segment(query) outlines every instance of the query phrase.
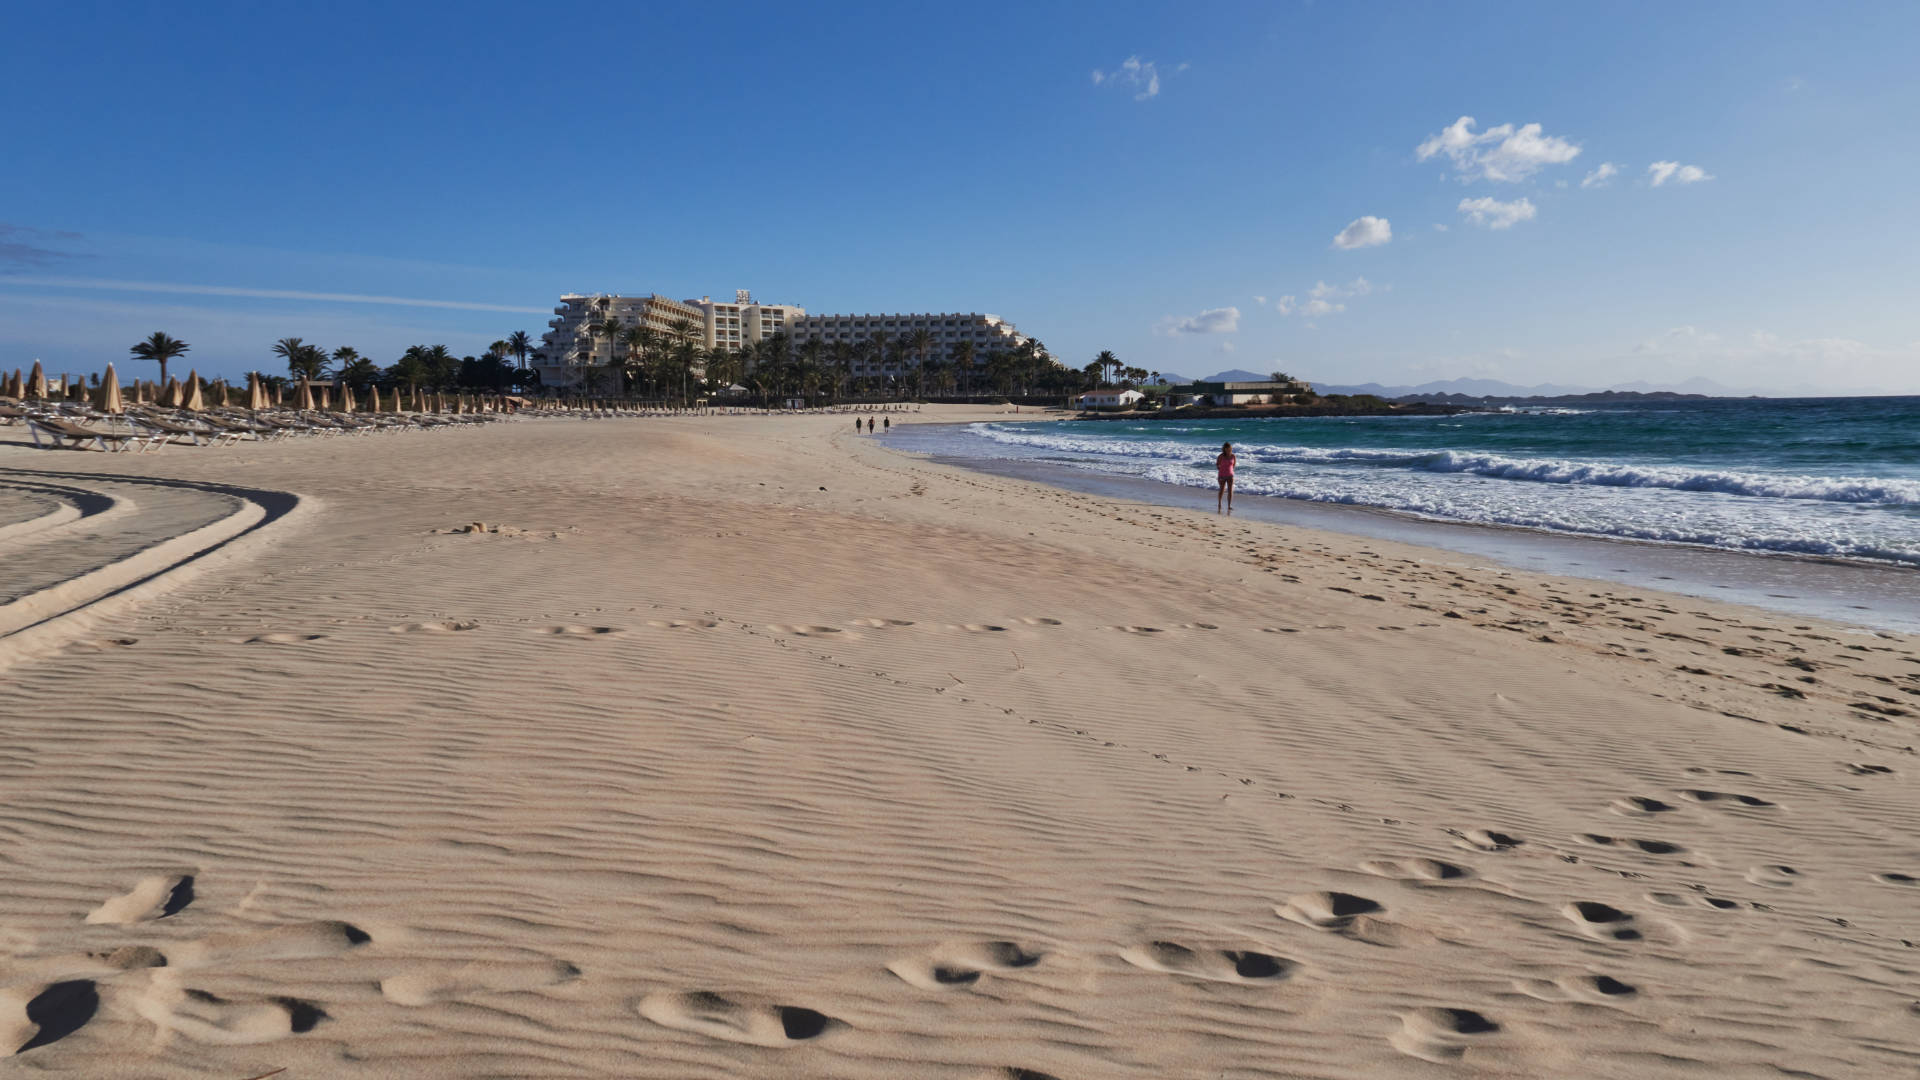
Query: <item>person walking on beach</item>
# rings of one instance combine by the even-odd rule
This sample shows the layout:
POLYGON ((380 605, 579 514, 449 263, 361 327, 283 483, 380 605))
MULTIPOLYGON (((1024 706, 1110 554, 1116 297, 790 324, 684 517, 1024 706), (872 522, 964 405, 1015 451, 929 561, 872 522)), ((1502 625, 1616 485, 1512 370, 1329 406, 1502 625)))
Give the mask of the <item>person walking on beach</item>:
POLYGON ((871 434, 874 429, 874 421, 872 417, 868 417, 866 421, 868 434, 871 434))
POLYGON ((1223 500, 1226 513, 1231 511, 1231 507, 1235 468, 1237 460, 1230 442, 1223 444, 1222 450, 1216 459, 1218 489, 1216 511, 1220 512, 1223 500))
POLYGON ((891 427, 890 417, 883 418, 883 432, 890 432, 890 425, 891 427))

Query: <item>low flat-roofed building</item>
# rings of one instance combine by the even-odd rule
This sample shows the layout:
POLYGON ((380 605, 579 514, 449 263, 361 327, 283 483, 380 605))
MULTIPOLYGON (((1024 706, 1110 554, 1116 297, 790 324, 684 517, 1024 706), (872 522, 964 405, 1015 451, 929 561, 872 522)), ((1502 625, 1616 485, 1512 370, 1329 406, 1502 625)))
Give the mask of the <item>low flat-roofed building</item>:
POLYGON ((1217 406, 1275 403, 1279 400, 1291 395, 1311 392, 1311 385, 1293 379, 1286 382, 1264 381, 1230 382, 1195 382, 1172 387, 1170 392, 1176 399, 1191 398, 1195 404, 1217 406))
POLYGON ((1076 396, 1074 400, 1078 408, 1085 409, 1110 408, 1130 408, 1145 399, 1146 395, 1136 390, 1128 389, 1108 388, 1085 392, 1076 396))

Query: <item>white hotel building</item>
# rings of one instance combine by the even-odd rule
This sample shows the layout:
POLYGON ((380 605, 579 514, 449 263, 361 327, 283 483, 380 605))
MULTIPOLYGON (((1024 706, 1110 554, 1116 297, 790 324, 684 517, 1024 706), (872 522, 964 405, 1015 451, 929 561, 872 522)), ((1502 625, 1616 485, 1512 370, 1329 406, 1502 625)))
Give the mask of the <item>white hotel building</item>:
POLYGON ((642 297, 607 294, 563 294, 541 342, 541 359, 534 364, 546 386, 559 387, 579 384, 581 367, 604 367, 612 362, 616 346, 604 336, 590 332, 589 327, 616 316, 624 326, 644 325, 666 336, 690 323, 703 347, 736 350, 776 333, 789 332, 790 322, 806 313, 797 306, 754 303, 747 290, 739 290, 733 303, 715 303, 709 296, 696 300, 676 301, 657 293, 642 297))
POLYGON ((539 350, 543 358, 535 363, 547 387, 578 385, 582 366, 604 367, 612 362, 615 345, 587 328, 614 315, 626 326, 645 325, 668 335, 689 322, 700 335, 703 347, 734 350, 783 332, 796 350, 808 341, 856 345, 882 334, 890 345, 885 363, 876 365, 864 352, 852 367, 854 376, 900 376, 918 362, 902 348, 904 340, 923 328, 932 336, 931 356, 944 359, 962 340, 974 344, 976 365, 984 365, 990 352, 1014 350, 1030 339, 996 315, 975 313, 856 315, 809 315, 799 306, 756 303, 747 290, 738 290, 732 303, 715 302, 709 297, 678 302, 656 293, 642 298, 607 294, 563 294, 539 350))
POLYGON ((909 357, 903 343, 917 331, 925 329, 932 337, 931 357, 944 360, 962 340, 974 344, 975 366, 984 366, 991 352, 1013 350, 1030 339, 996 315, 976 313, 918 314, 804 315, 791 321, 788 332, 796 349, 810 340, 819 340, 830 346, 842 343, 857 345, 877 335, 884 335, 889 347, 884 364, 876 364, 864 352, 853 362, 853 376, 900 376, 917 364, 918 356, 909 357))

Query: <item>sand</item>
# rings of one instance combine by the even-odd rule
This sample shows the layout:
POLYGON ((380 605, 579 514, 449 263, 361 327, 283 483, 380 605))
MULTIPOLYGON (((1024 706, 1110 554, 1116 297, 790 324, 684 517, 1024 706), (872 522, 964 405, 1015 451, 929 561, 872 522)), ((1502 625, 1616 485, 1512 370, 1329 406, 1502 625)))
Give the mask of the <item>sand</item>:
POLYGON ((838 416, 519 421, 479 428, 107 456, 0 445, 0 1049, 0 1075, 168 1077, 653 1077, 1038 1078, 1890 1076, 1920 1068, 1920 802, 1914 787, 1920 656, 1907 639, 1646 591, 1471 565, 1468 557, 1213 515, 1078 494, 936 466, 892 451, 838 416))

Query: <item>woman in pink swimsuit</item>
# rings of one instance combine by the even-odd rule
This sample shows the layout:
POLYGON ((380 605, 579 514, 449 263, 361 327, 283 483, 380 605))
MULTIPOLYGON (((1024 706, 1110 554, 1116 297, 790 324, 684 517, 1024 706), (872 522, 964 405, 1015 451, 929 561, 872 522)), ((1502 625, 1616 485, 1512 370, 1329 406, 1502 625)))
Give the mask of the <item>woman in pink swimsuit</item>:
POLYGON ((1219 490, 1217 497, 1216 511, 1220 512, 1222 501, 1227 512, 1231 512, 1231 506, 1235 469, 1237 460, 1230 442, 1223 444, 1222 450, 1216 460, 1219 490))

